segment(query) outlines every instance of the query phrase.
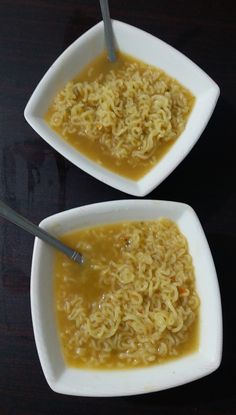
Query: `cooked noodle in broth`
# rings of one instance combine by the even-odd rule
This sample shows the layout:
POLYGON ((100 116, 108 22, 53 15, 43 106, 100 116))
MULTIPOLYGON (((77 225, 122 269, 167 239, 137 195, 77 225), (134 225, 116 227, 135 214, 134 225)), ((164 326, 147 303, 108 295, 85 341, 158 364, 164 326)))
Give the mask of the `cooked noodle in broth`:
POLYGON ((175 223, 167 219, 163 218, 157 221, 132 222, 104 225, 93 228, 79 230, 63 236, 62 240, 81 251, 89 261, 80 268, 60 253, 56 253, 55 280, 56 310, 60 337, 64 356, 67 363, 72 366, 78 367, 115 369, 150 365, 163 362, 193 351, 198 345, 198 322, 199 300, 195 286, 194 269, 186 240, 175 223))
POLYGON ((193 107, 194 101, 193 95, 178 82, 159 69, 146 64, 127 55, 119 52, 117 61, 113 64, 108 61, 105 53, 98 57, 73 80, 67 83, 64 87, 56 96, 46 115, 46 120, 53 129, 78 150, 108 169, 135 180, 140 178, 155 165, 168 150, 185 128, 188 117, 193 107))

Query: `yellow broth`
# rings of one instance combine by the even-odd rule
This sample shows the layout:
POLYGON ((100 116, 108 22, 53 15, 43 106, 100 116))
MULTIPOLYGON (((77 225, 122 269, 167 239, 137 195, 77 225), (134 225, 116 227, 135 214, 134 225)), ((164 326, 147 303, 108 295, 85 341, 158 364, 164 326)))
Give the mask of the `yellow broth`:
MULTIPOLYGON (((169 139, 156 144, 148 158, 133 160, 132 156, 124 158, 117 158, 102 144, 101 139, 97 140, 92 140, 90 136, 85 133, 78 133, 78 131, 69 133, 62 125, 57 126, 52 123, 52 118, 55 113, 54 101, 50 106, 45 116, 46 122, 65 140, 81 153, 105 168, 118 174, 133 180, 137 180, 144 176, 147 172, 155 166, 169 150, 172 146, 184 128, 182 128, 174 139, 169 139)), ((157 68, 151 67, 136 59, 128 55, 121 52, 117 52, 117 59, 115 63, 109 62, 105 52, 96 58, 87 66, 80 73, 72 82, 75 84, 79 82, 86 82, 90 83, 98 79, 101 74, 105 77, 112 70, 115 74, 125 69, 127 64, 137 63, 140 73, 144 73, 147 68, 152 68, 154 72, 157 68)), ((193 107, 195 99, 192 94, 175 80, 159 69, 158 70, 161 74, 161 79, 165 81, 168 85, 175 83, 187 101, 189 109, 184 116, 184 123, 186 123, 189 115, 193 107)), ((69 105, 66 114, 65 112, 63 126, 70 121, 70 110, 69 105)))
MULTIPOLYGON (((163 356, 156 356, 154 360, 142 362, 142 360, 123 361, 119 357, 119 351, 113 346, 102 362, 99 360, 108 341, 112 341, 114 335, 103 341, 90 338, 81 345, 79 342, 83 336, 83 326, 91 316, 95 309, 99 310, 106 296, 110 293, 116 293, 121 289, 132 289, 132 283, 126 284, 116 283, 110 273, 103 281, 102 273, 106 264, 127 262, 128 257, 132 243, 132 231, 137 229, 150 234, 147 226, 153 227, 153 222, 132 223, 128 222, 101 226, 79 230, 66 234, 60 238, 63 242, 84 254, 86 261, 84 265, 80 266, 67 258, 62 253, 56 252, 54 285, 57 323, 63 353, 66 363, 72 367, 82 367, 95 369, 99 368, 106 369, 119 369, 161 363, 184 356, 197 350, 199 343, 199 320, 197 308, 195 319, 188 328, 184 335, 184 341, 177 346, 175 352, 170 352, 163 356), (76 310, 75 305, 78 298, 83 300, 83 308, 76 310), (75 319, 75 314, 78 310, 78 315, 75 319), (83 348, 83 354, 79 354, 83 348)), ((179 301, 181 301, 181 292, 186 289, 195 290, 194 276, 192 281, 179 288, 179 301)), ((147 295, 142 292, 143 302, 147 301, 147 295)), ((170 281, 174 280, 176 276, 172 275, 170 281)), ((144 236, 139 248, 143 246, 144 236)), ((124 353, 129 353, 129 346, 124 353)), ((186 247, 186 255, 189 255, 186 247)), ((156 308, 153 312, 159 312, 156 308)))

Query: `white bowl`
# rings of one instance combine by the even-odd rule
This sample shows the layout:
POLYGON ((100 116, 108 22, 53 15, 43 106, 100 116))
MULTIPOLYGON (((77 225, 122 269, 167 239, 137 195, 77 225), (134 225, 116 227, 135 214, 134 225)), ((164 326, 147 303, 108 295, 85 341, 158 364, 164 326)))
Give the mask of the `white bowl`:
POLYGON ((201 135, 209 120, 216 104, 219 94, 219 88, 211 78, 189 59, 172 47, 159 39, 141 30, 127 24, 117 21, 112 22, 114 34, 118 48, 122 51, 138 58, 149 64, 159 67, 177 80, 191 91, 197 99, 184 131, 172 147, 156 166, 142 178, 136 181, 125 178, 102 167, 82 154, 65 141, 55 132, 50 128, 44 120, 44 115, 56 94, 67 82, 73 78, 96 56, 104 50, 104 36, 103 21, 97 24, 79 38, 69 47, 63 53, 54 63, 37 86, 26 107, 24 114, 27 121, 42 138, 61 154, 81 169, 103 182, 126 193, 137 196, 144 196, 150 192, 170 174, 187 155, 201 135))
POLYGON ((59 342, 55 318, 53 286, 53 276, 54 250, 46 244, 36 238, 34 247, 31 276, 31 305, 33 325, 36 344, 43 371, 49 386, 56 392, 72 395, 85 396, 119 396, 154 392, 184 384, 207 375, 216 370, 220 363, 222 352, 222 316, 220 295, 216 273, 210 250, 201 225, 193 209, 185 204, 175 202, 144 200, 122 200, 89 205, 60 213, 46 219, 39 225, 56 236, 72 230, 100 224, 131 220, 153 220, 164 216, 174 220, 187 238, 195 269, 197 291, 200 298, 200 322, 199 349, 191 354, 164 364, 147 367, 124 370, 90 370, 70 368, 64 362, 59 342))

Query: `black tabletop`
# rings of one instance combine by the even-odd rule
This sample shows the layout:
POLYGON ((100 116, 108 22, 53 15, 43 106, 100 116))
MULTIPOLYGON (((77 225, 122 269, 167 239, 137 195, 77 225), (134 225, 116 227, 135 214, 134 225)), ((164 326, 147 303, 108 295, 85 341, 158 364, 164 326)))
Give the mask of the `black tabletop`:
MULTIPOLYGON (((33 238, 11 224, 0 219, 0 414, 4 415, 111 414, 214 414, 236 414, 235 386, 236 372, 235 300, 236 278, 234 261, 236 245, 236 196, 235 183, 236 163, 235 148, 236 88, 235 1, 203 0, 194 1, 110 0, 110 5, 112 17, 141 28, 162 39, 184 53, 212 77, 220 87, 221 93, 217 106, 210 121, 196 146, 174 172, 150 194, 147 198, 180 201, 190 204, 198 214, 209 242, 217 270, 222 298, 224 325, 224 343, 222 364, 216 372, 204 378, 184 386, 161 392, 140 396, 117 398, 82 398, 59 395, 50 390, 42 373, 34 341, 30 309, 30 272, 33 238)), ((68 162, 39 137, 25 121, 23 115, 24 108, 33 90, 45 72, 62 51, 78 37, 101 19, 98 0, 1 0, 0 11, 0 197, 28 218, 37 223, 47 216, 63 210, 94 202, 129 198, 131 197, 101 183, 68 162)))

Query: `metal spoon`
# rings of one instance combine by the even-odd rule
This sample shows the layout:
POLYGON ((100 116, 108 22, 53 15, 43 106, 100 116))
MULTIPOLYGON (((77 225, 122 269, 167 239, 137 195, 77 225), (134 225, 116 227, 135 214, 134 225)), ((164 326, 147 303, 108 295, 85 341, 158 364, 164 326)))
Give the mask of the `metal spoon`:
POLYGON ((44 230, 19 214, 8 206, 4 202, 0 201, 0 216, 1 216, 20 227, 26 231, 34 235, 66 255, 71 259, 76 262, 80 264, 84 264, 84 258, 79 252, 75 251, 62 243, 60 241, 49 234, 44 230))
POLYGON ((116 56, 114 43, 114 39, 113 35, 111 22, 109 9, 108 0, 100 0, 100 5, 102 16, 104 23, 105 38, 107 50, 108 52, 108 57, 111 62, 113 62, 116 60, 116 56))

